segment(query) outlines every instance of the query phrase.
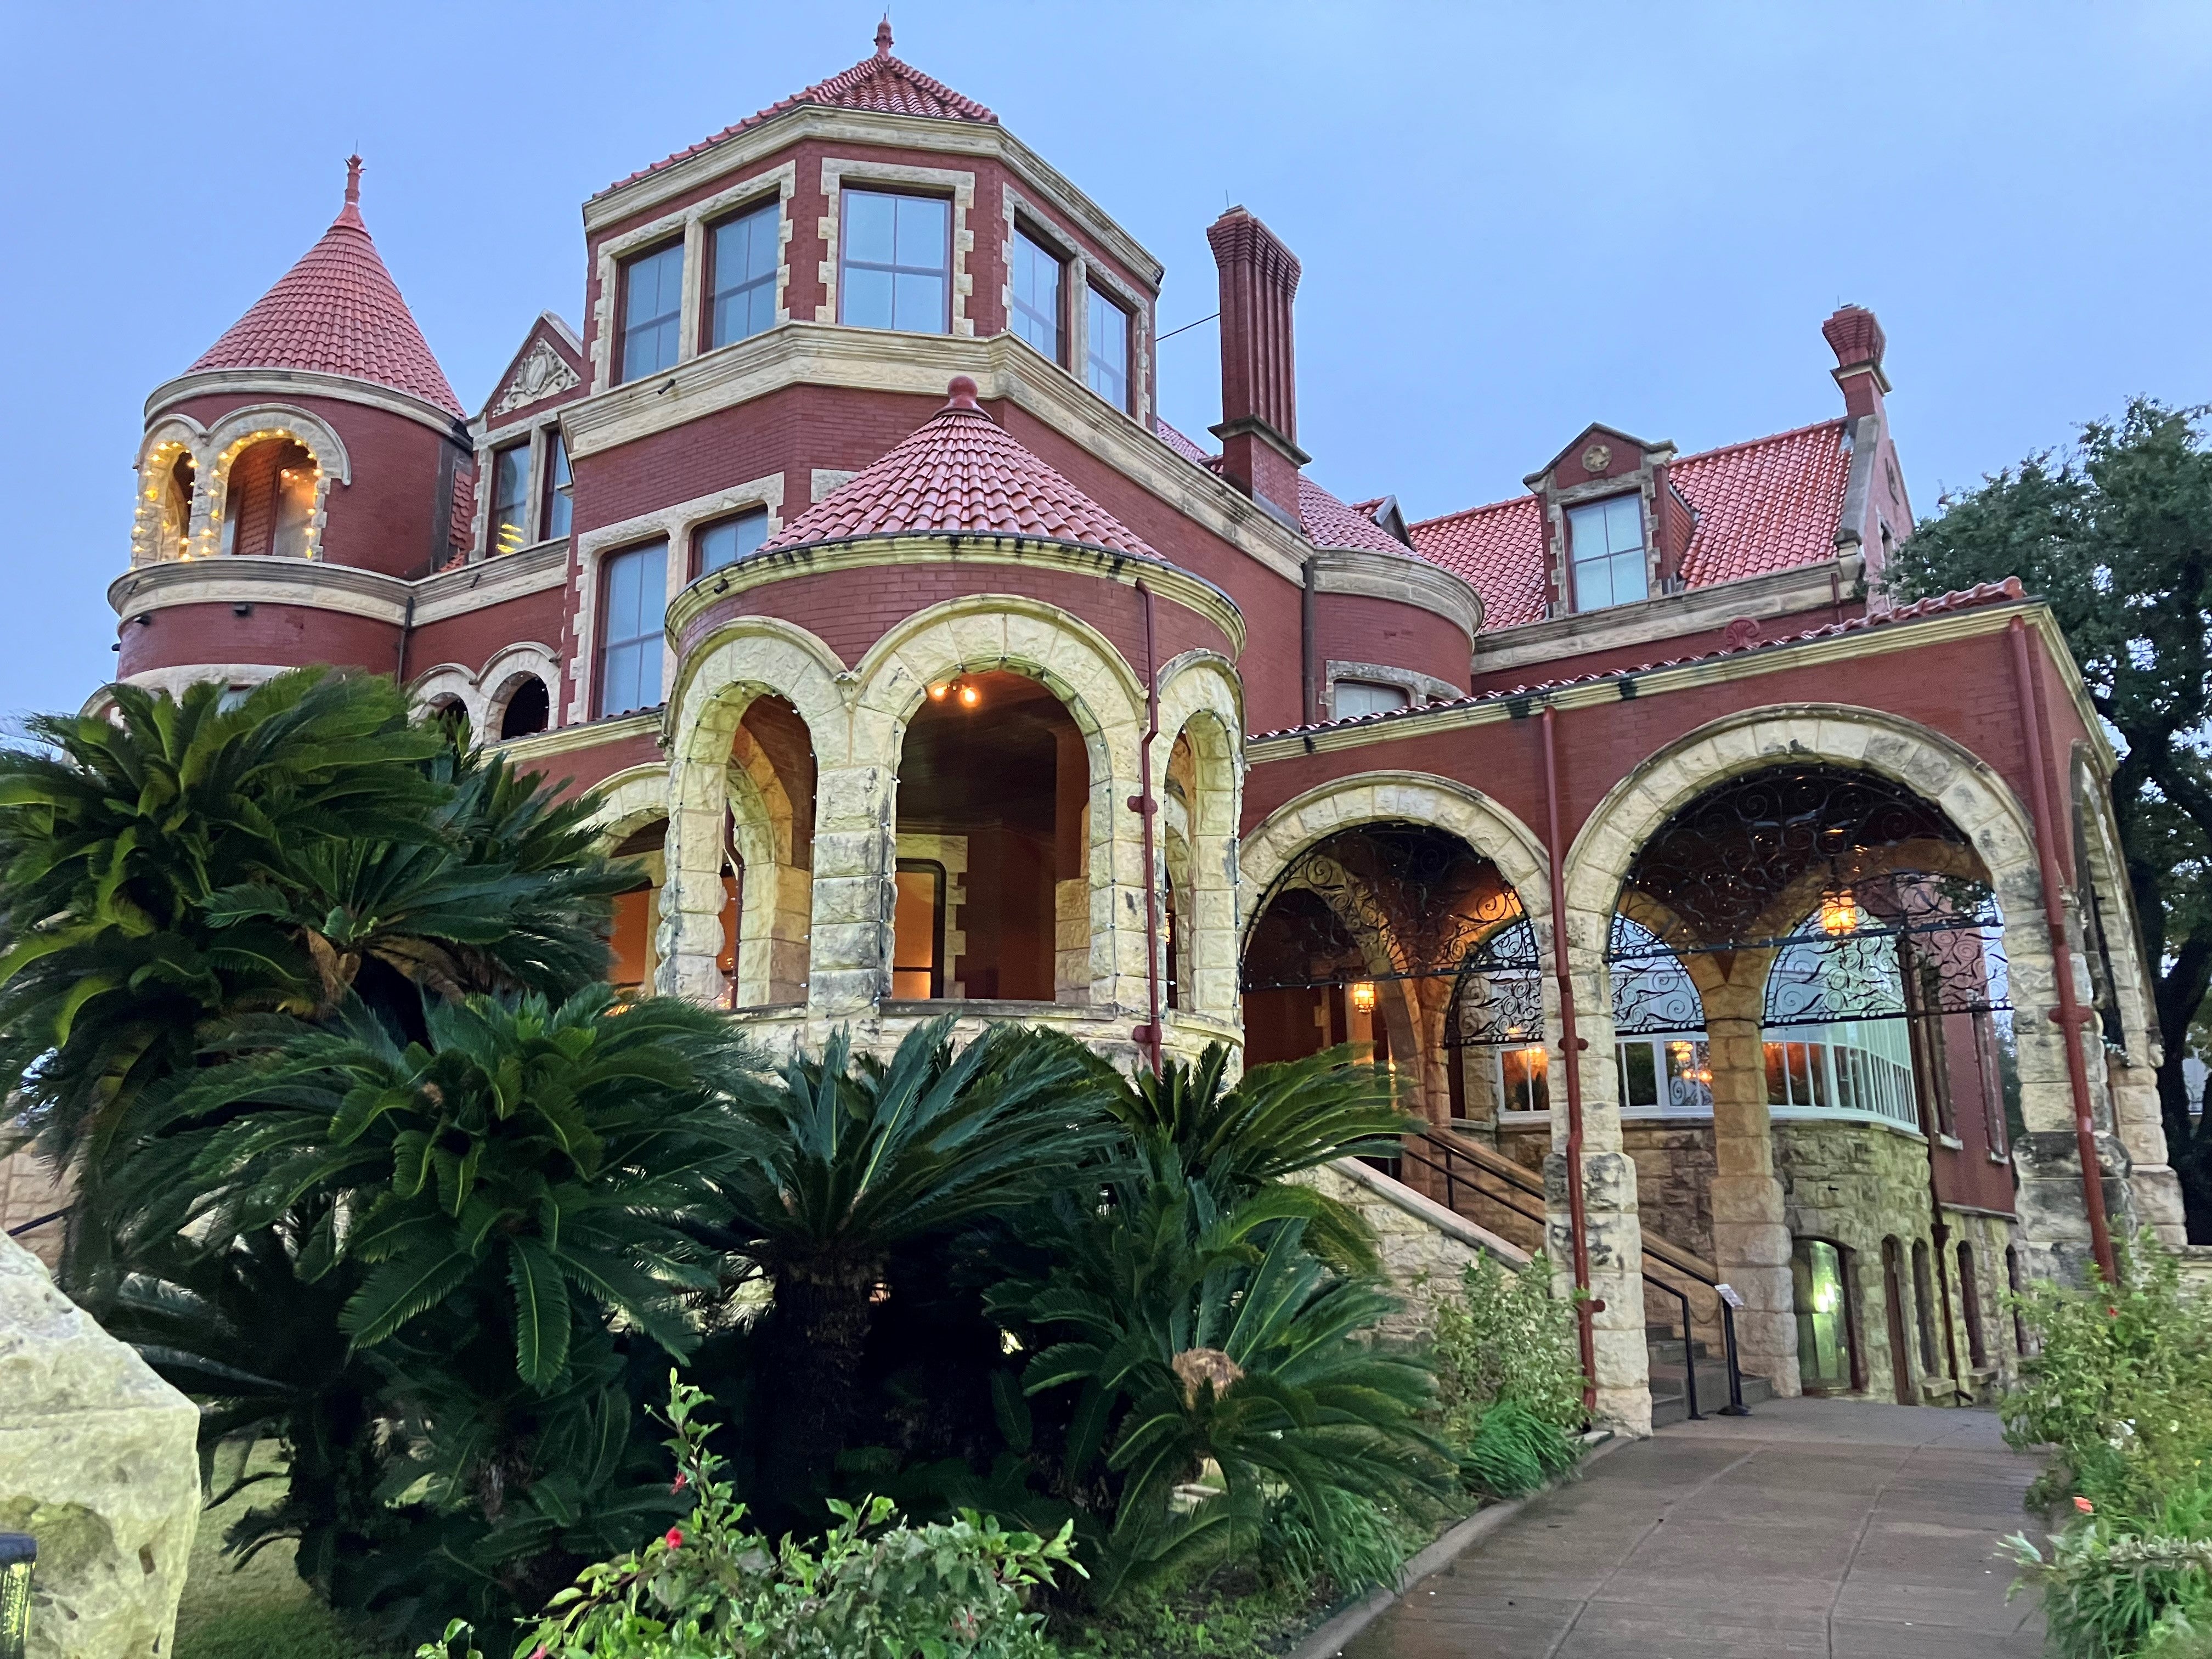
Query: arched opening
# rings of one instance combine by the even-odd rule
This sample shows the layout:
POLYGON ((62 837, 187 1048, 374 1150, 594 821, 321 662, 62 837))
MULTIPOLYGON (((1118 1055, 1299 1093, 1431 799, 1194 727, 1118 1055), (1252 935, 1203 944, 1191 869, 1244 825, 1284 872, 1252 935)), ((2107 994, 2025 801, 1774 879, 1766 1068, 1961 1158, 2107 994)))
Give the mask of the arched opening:
POLYGON ((810 729, 793 705, 782 696, 765 692, 750 700, 732 738, 726 780, 728 807, 725 820, 724 929, 735 948, 726 943, 718 957, 731 1006, 772 1006, 805 1000, 809 971, 817 764, 810 729))
MULTIPOLYGON (((1728 778, 1679 809, 1644 845, 1623 880, 1608 950, 1623 1115, 1710 1115, 1692 1146, 1671 1126, 1662 1134, 1625 1121, 1624 1143, 1637 1162, 1646 1231, 1711 1256, 1750 1305, 1739 1324, 1744 1366, 1788 1393, 1793 1379, 1824 1392, 1841 1389, 1834 1365, 1850 1356, 1808 1306, 1810 1242, 1869 1252, 1901 1206, 1935 1227, 1940 1202, 2001 1212, 2013 1201, 2009 1173, 2002 1164, 2002 1054, 2010 1043, 2008 982, 1992 881, 1971 840, 1933 803, 1879 775, 1837 766, 1797 763, 1728 778)), ((1911 1260, 1916 1376, 1941 1372, 1928 1353, 1948 1273, 1923 1247, 1911 1260)), ((1840 1255, 1826 1283, 1848 1298, 1852 1281, 1840 1255)), ((1872 1308, 1844 1308, 1844 1328, 1873 1324, 1872 1308)))
POLYGON ((1541 1041, 1540 989, 1533 1020, 1498 1016, 1491 1000, 1525 997, 1530 983, 1516 963, 1486 961, 1480 954, 1486 941, 1522 919, 1520 897, 1493 861, 1449 831, 1418 823, 1384 821, 1337 831, 1316 842, 1286 865, 1263 899, 1244 950, 1242 973, 1248 1063, 1296 1058, 1344 1041, 1370 1046, 1375 1062, 1395 1071, 1409 1105, 1440 1125, 1470 1101, 1502 1101, 1491 1082, 1491 1048, 1526 1048, 1541 1041))
POLYGON ((1915 1355, 1920 1375, 1930 1377, 1941 1370, 1937 1326, 1938 1311, 1929 1248, 1925 1239, 1916 1239, 1911 1247, 1912 1291, 1914 1304, 1915 1355))
POLYGON ((1886 1337, 1890 1357, 1893 1399, 1902 1405, 1917 1404, 1907 1325, 1902 1246, 1894 1235, 1884 1237, 1881 1247, 1886 1337))
POLYGON ((1825 1239, 1801 1238, 1795 1243, 1791 1261, 1802 1387, 1808 1393, 1844 1393, 1864 1389, 1865 1375, 1858 1336, 1852 1255, 1848 1248, 1825 1239))
POLYGON ((189 556, 191 520, 197 481, 195 457, 179 444, 156 452, 148 461, 153 474, 147 490, 152 503, 153 556, 158 560, 175 560, 189 556))
POLYGON ((428 705, 428 714, 430 720, 454 737, 457 741, 465 746, 469 735, 469 717, 466 705, 459 696, 448 693, 434 697, 428 705))
MULTIPOLYGON (((615 897, 610 940, 609 981, 627 996, 642 996, 653 992, 657 968, 661 902, 667 875, 665 852, 667 821, 658 817, 622 837, 609 852, 611 858, 635 861, 636 884, 615 897)), ((722 912, 723 942, 717 958, 726 977, 733 972, 738 896, 735 876, 724 877, 728 900, 722 912)))
POLYGON ((901 750, 896 796, 896 902, 893 920, 892 998, 1082 1003, 1090 989, 1089 812, 1090 764, 1082 732, 1058 697, 1044 685, 1012 672, 994 669, 933 683, 908 723, 901 750))
POLYGON ((544 681, 533 674, 519 680, 508 692, 499 718, 499 736, 503 741, 546 731, 550 722, 550 696, 544 681))
POLYGON ((313 453, 294 438, 277 436, 252 441, 232 459, 226 475, 221 550, 227 555, 292 557, 307 557, 312 547, 319 471, 313 453))
POLYGON ((1963 1240, 1956 1246, 1956 1262, 1960 1296, 1960 1310, 1967 1336, 1970 1364, 1978 1371, 1989 1366, 1989 1346, 1983 1317, 1980 1285, 1977 1273, 1974 1253, 1971 1243, 1963 1240))

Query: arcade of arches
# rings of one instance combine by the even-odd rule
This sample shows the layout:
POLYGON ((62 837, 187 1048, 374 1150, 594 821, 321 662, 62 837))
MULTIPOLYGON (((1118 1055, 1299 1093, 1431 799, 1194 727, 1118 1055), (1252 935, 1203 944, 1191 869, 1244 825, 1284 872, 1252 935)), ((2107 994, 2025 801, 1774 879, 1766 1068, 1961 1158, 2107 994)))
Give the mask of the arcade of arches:
MULTIPOLYGON (((2021 1267, 2014 1242, 2011 1144, 2025 1131, 2006 948, 2014 931, 1975 843, 1933 803, 1870 770, 1799 763, 1742 772, 1685 803, 1643 840, 1618 882, 1601 960, 1576 966, 1602 999, 1580 994, 1581 1088, 1589 1151, 1620 1150, 1632 1161, 1640 1263, 1615 1263, 1656 1337, 1674 1331, 1677 1291, 1692 1296, 1700 1336, 1719 1342, 1716 1280, 1741 1299, 1735 1322, 1742 1368, 1779 1392, 1867 1393, 1909 1402, 1983 1397, 2018 1355, 1998 1295, 2021 1267)), ((1545 895, 1507 879, 1488 848, 1437 825, 1378 817, 1311 839, 1274 874, 1251 919, 1243 959, 1248 1060, 1286 1059, 1348 1041, 1398 1074, 1408 1102, 1429 1121, 1395 1173, 1483 1225, 1533 1249, 1558 1231, 1565 1076, 1545 895)))

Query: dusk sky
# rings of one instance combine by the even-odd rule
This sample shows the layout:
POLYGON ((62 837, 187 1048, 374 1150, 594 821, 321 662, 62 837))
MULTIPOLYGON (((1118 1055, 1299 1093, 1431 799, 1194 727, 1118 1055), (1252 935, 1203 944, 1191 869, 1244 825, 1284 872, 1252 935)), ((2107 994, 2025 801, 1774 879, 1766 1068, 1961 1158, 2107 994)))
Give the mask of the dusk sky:
MULTIPOLYGON (((988 106, 1166 263, 1163 331, 1205 317, 1216 305, 1204 228, 1228 201, 1249 206, 1298 253, 1299 437, 1319 480, 1347 498, 1395 492, 1412 519, 1499 499, 1595 418, 1690 452, 1826 418, 1842 409, 1818 325, 1841 301, 1874 307, 1888 333, 1893 426, 1916 512, 2143 392, 2179 404, 2212 400, 2212 4, 2174 3, 1742 5, 960 4, 903 0, 891 13, 899 57, 988 106)), ((607 184, 868 54, 878 9, 738 3, 334 5, 265 12, 13 2, 5 15, 12 71, 0 111, 0 298, 17 321, 3 415, 17 504, 0 627, 0 714, 78 705, 112 668, 106 585, 127 565, 133 460, 146 394, 184 369, 313 243, 338 210, 347 152, 365 155, 365 219, 463 403, 477 408, 540 309, 580 322, 582 200, 607 184)), ((1218 418, 1218 339, 1210 324, 1162 344, 1163 411, 1193 434, 1218 418)))

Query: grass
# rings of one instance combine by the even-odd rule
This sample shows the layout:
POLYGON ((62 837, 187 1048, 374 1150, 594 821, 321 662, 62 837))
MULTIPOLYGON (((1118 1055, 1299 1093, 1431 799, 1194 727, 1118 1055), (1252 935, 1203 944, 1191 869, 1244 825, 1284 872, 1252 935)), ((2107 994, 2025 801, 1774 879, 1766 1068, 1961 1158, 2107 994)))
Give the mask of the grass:
POLYGON ((256 1488, 222 1506, 202 1513, 179 1611, 173 1659, 389 1659, 393 1650, 372 1640, 355 1622, 324 1606, 295 1571, 293 1547, 288 1540, 270 1545, 240 1570, 222 1555, 222 1534, 264 1488, 256 1488))

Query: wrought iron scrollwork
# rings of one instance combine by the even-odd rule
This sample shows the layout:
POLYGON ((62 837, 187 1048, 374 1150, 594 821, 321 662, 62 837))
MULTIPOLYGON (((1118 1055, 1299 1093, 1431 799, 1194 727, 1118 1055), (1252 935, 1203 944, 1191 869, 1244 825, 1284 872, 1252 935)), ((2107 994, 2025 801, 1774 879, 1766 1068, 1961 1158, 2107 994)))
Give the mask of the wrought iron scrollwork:
POLYGON ((1700 1031, 1705 1028, 1705 1013, 1702 998, 1677 953, 1650 930, 1626 915, 1617 915, 1612 920, 1607 957, 1612 983, 1612 1011, 1616 1035, 1623 1036, 1700 1031))
POLYGON ((1248 992, 1455 975, 1486 937, 1519 914, 1518 900, 1491 862, 1449 833, 1411 823, 1389 822, 1340 831, 1310 848, 1279 877, 1264 901, 1243 963, 1243 989, 1248 992))
POLYGON ((1543 1043, 1545 1036, 1541 964, 1533 926, 1524 918, 1497 930, 1468 954, 1455 982, 1443 1042, 1449 1048, 1522 1046, 1543 1043))

